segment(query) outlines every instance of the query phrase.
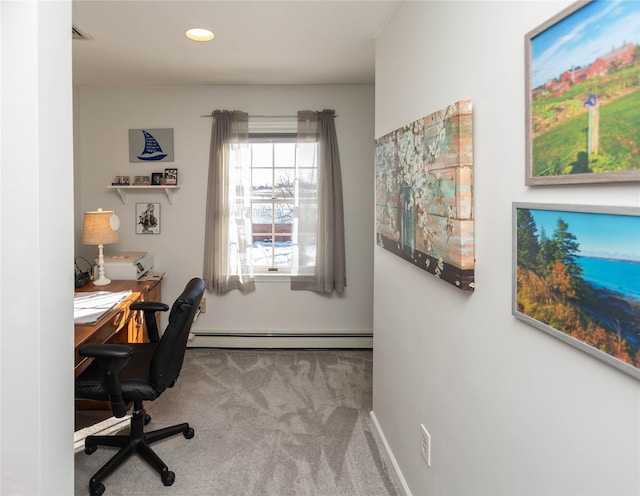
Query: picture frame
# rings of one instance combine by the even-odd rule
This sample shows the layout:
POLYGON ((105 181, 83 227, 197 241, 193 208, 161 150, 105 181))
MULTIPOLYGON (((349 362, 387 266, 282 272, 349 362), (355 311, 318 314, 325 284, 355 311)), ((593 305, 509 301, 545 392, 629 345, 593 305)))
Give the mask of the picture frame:
POLYGON ((461 290, 472 292, 475 288, 474 224, 473 211, 473 103, 469 100, 461 100, 377 139, 375 153, 376 179, 376 244, 381 247, 461 290))
POLYGON ((527 203, 513 203, 513 288, 512 313, 517 318, 640 380, 640 208, 562 205, 527 203))
POLYGON ((114 186, 128 186, 130 185, 130 181, 129 176, 116 176, 114 182, 112 182, 113 187, 114 186))
POLYGON ((640 61, 636 57, 638 42, 637 19, 640 14, 640 2, 619 2, 614 3, 604 0, 577 1, 525 35, 526 129, 526 184, 530 186, 568 184, 640 181, 640 136, 637 131, 640 126, 640 87, 636 84, 640 73, 640 61))
POLYGON ((152 173, 151 178, 151 185, 160 185, 162 184, 163 174, 164 173, 158 172, 156 173, 152 173))
POLYGON ((160 234, 160 222, 161 218, 160 213, 160 203, 146 202, 148 203, 136 203, 136 216, 135 220, 136 224, 136 234, 160 234))
POLYGON ((129 145, 129 163, 174 162, 174 143, 173 128, 165 128, 155 129, 146 128, 142 129, 128 129, 129 145))
POLYGON ((178 169, 176 168, 166 168, 164 174, 165 184, 168 185, 177 185, 178 179, 178 169))

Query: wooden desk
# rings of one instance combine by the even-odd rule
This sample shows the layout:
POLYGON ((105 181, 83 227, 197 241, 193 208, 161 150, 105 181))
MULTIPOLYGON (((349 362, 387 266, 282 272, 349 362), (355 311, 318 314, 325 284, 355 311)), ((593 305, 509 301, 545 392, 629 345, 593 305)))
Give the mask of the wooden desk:
POLYGON ((148 340, 141 312, 131 312, 128 306, 137 301, 156 301, 161 302, 161 279, 145 281, 114 281, 106 286, 94 286, 92 282, 80 288, 76 288, 75 292, 108 291, 116 292, 132 290, 131 294, 108 312, 95 324, 87 325, 75 324, 75 378, 89 365, 91 359, 79 355, 79 346, 88 343, 127 342, 143 342, 148 340))

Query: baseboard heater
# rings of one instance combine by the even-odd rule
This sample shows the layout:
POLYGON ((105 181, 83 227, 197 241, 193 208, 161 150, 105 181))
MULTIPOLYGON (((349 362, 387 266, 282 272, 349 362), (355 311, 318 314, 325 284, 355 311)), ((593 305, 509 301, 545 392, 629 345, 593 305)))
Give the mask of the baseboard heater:
POLYGON ((189 342, 189 347, 235 348, 359 348, 373 348, 373 336, 371 332, 344 333, 326 332, 304 333, 266 332, 224 332, 202 331, 192 331, 192 338, 189 342))

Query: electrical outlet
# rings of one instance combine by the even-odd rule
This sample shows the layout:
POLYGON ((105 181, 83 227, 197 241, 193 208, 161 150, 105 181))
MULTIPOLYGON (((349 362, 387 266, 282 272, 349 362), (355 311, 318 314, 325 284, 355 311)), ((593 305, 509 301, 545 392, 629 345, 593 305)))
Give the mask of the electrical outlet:
POLYGON ((199 307, 199 312, 202 313, 206 313, 206 299, 207 298, 203 297, 200 302, 199 307))
POLYGON ((420 424, 420 435, 421 453, 426 462, 429 468, 431 465, 431 437, 429 433, 423 424, 420 424))

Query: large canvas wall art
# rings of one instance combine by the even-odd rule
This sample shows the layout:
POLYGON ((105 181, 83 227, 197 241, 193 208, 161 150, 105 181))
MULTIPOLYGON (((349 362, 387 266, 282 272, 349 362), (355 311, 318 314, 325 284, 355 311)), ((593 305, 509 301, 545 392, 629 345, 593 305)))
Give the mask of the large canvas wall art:
POLYGON ((417 120, 376 140, 376 220, 377 244, 396 255, 460 289, 470 291, 474 290, 474 265, 473 178, 472 101, 462 100, 423 118, 417 120))

